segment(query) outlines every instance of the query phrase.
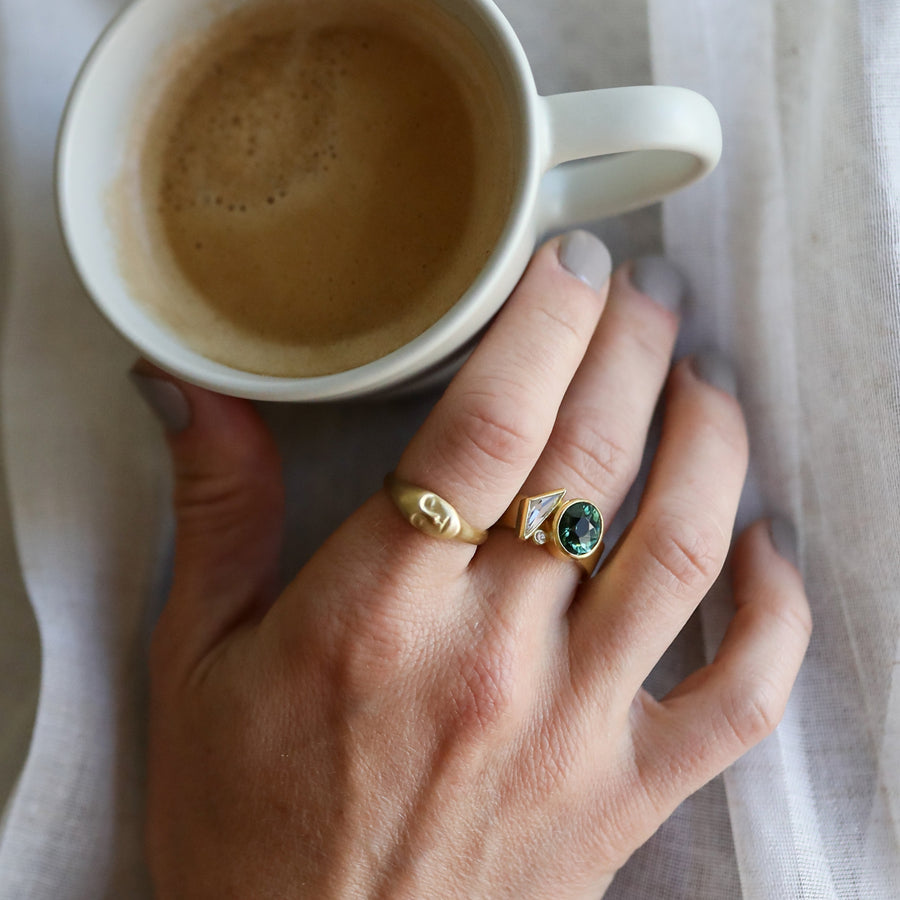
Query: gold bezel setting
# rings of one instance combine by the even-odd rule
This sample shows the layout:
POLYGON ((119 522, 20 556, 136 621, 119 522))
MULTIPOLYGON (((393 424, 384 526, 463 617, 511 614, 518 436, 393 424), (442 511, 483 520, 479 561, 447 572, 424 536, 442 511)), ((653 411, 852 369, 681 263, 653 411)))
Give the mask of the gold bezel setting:
POLYGON ((589 575, 603 551, 604 520, 598 507, 590 501, 582 498, 566 500, 566 489, 559 489, 538 495, 518 497, 499 523, 514 527, 519 538, 542 547, 558 558, 572 560, 579 563, 589 575), (579 515, 576 522, 567 523, 564 518, 577 507, 579 515), (578 544, 586 538, 590 541, 579 553, 578 544))

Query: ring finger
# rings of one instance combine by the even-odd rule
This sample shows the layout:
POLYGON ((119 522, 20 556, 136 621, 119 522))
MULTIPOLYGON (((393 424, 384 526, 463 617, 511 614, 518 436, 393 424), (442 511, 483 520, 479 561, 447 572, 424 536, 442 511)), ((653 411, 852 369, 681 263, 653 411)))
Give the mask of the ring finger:
MULTIPOLYGON (((663 259, 652 257, 619 268, 612 277, 608 303, 588 350, 566 394, 547 445, 521 491, 528 497, 564 488, 567 500, 585 498, 600 509, 607 524, 618 510, 640 467, 651 418, 670 366, 678 325, 678 315, 685 284, 677 270, 663 259)), ((507 537, 490 548, 521 575, 525 565, 531 578, 542 579, 542 571, 560 587, 560 596, 567 597, 582 572, 577 566, 565 566, 570 575, 560 578, 561 562, 544 553, 532 553, 516 548, 513 553, 507 537)))

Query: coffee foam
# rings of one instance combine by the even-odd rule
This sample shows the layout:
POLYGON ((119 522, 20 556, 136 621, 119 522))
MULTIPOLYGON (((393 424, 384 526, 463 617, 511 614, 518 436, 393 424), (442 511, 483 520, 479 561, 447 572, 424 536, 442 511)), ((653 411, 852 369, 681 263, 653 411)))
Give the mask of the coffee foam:
POLYGON ((113 195, 123 270, 135 294, 187 342, 211 358, 245 370, 274 375, 317 375, 354 367, 392 351, 429 327, 461 296, 488 259, 510 209, 515 180, 513 131, 499 79, 476 38, 436 6, 414 0, 270 0, 233 13, 166 63, 166 83, 147 121, 135 132, 134 151, 113 195))

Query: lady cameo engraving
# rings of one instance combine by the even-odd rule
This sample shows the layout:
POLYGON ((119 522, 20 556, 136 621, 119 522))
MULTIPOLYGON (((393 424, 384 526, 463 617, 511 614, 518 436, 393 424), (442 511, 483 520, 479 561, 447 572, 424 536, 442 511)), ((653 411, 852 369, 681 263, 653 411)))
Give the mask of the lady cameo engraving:
POLYGON ((459 518, 453 507, 436 495, 431 493, 426 493, 420 497, 417 505, 418 511, 412 514, 409 520, 413 526, 427 535, 447 539, 452 539, 460 532, 460 523, 459 518))

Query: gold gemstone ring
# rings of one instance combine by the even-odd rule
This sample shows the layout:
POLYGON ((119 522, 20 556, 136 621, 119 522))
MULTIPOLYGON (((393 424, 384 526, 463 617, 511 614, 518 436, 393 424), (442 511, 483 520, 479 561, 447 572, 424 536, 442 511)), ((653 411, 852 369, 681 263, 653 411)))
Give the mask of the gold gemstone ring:
POLYGON ((398 510, 411 525, 426 535, 443 540, 450 540, 479 545, 487 539, 488 532, 474 528, 462 518, 453 506, 437 494, 397 478, 392 472, 385 478, 385 487, 398 510))
POLYGON ((592 574, 603 551, 604 521, 599 509, 590 501, 582 499, 566 500, 566 489, 558 489, 541 495, 529 496, 519 495, 513 502, 501 518, 498 524, 515 530, 520 540, 532 542, 544 548, 558 558, 573 560, 579 564, 588 576, 592 574))

